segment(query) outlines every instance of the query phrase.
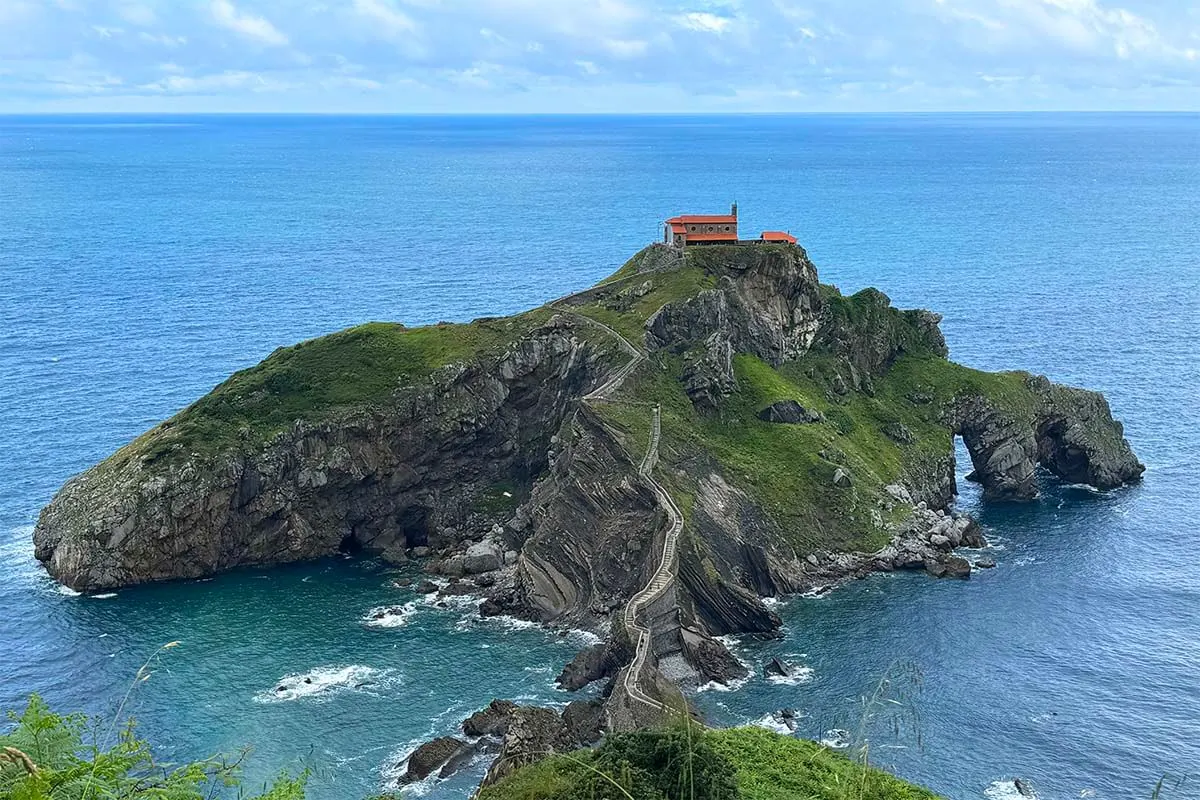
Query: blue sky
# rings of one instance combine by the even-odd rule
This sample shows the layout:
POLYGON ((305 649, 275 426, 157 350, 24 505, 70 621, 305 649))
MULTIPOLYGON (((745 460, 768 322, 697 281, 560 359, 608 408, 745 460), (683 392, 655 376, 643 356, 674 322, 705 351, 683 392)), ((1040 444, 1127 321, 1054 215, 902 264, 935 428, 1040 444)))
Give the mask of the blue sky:
POLYGON ((644 112, 1127 109, 1200 110, 1200 4, 1187 0, 627 0, 147 0, 0 0, 0 112, 77 111, 507 112, 644 112))

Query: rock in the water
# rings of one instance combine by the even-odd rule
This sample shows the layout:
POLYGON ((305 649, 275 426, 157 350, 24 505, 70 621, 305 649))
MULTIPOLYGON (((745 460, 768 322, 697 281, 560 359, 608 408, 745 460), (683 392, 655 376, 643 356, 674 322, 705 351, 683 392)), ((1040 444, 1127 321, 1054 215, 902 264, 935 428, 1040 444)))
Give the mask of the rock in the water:
POLYGON ((787 664, 777 657, 774 657, 764 665, 763 671, 765 675, 772 675, 782 677, 789 677, 790 670, 787 664))
POLYGON ((462 729, 465 734, 472 737, 485 736, 502 736, 507 729, 509 719, 511 715, 517 708, 516 704, 506 700, 495 699, 485 708, 476 712, 462 722, 462 729))
POLYGON ((423 580, 417 585, 416 589, 417 593, 426 595, 438 592, 438 585, 428 580, 423 580))
POLYGON ((976 560, 975 566, 984 569, 990 569, 996 567, 996 561, 990 557, 985 556, 976 560))
POLYGON ((688 662, 696 668, 705 682, 714 682, 727 685, 747 675, 747 670, 722 643, 697 630, 683 628, 681 632, 684 654, 688 662))
POLYGON ((925 562, 926 572, 935 577, 969 578, 971 571, 971 564, 965 559, 954 555, 944 559, 935 560, 931 559, 925 562))
POLYGON ((465 751, 470 753, 471 749, 469 744, 453 737, 440 737, 422 745, 409 756, 404 778, 408 782, 420 781, 432 774, 456 756, 465 751))
POLYGON ((1037 794, 1028 783, 1019 778, 1015 778, 1013 781, 1014 787, 1022 797, 1033 798, 1037 798, 1037 794))
POLYGON ((961 546, 973 549, 979 549, 987 546, 987 542, 981 527, 977 521, 970 519, 969 523, 962 532, 961 546))
POLYGON ((581 650, 556 678, 556 682, 559 688, 569 691, 576 691, 597 680, 614 675, 633 656, 626 647, 614 640, 595 644, 581 650))
POLYGON ((504 561, 504 550, 492 541, 484 541, 471 545, 464 554, 462 563, 464 572, 473 575, 492 571, 502 568, 504 561))
POLYGON ((767 422, 785 424, 808 424, 820 422, 825 418, 820 413, 807 409, 795 400, 783 400, 772 404, 758 412, 757 418, 767 422))

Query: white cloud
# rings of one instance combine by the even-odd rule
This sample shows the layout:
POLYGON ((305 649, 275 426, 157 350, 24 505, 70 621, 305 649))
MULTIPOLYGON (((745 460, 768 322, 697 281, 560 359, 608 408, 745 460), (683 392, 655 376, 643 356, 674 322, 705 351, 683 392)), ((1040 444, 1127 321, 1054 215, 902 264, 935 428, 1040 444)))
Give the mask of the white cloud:
POLYGON ((245 90, 257 92, 279 91, 291 88, 291 84, 250 71, 238 70, 227 71, 199 76, 171 75, 154 82, 142 85, 141 89, 152 92, 198 94, 211 93, 229 90, 245 90))
POLYGON ((213 17, 219 25, 247 37, 271 46, 280 46, 288 44, 288 38, 264 17, 242 12, 236 8, 230 0, 213 0, 210 7, 213 17))
POLYGON ((687 29, 693 31, 720 34, 724 33, 729 27, 732 21, 730 18, 707 12, 691 12, 675 17, 678 24, 687 29))
POLYGON ((379 107, 403 111, 418 91, 435 110, 625 108, 623 97, 655 97, 654 108, 706 110, 839 108, 954 107, 1047 107, 1057 98, 1071 100, 1064 107, 1121 107, 1124 98, 1160 91, 1167 108, 1200 108, 1200 13, 1173 0, 590 0, 84 0, 0 0, 0 109, 36 106, 39 98, 97 97, 88 110, 102 110, 109 98, 137 95, 164 108, 254 104, 263 91, 306 100, 314 110, 339 108, 342 95, 378 99, 379 107), (161 101, 164 94, 180 95, 179 106, 161 101), (189 104, 186 97, 203 93, 206 100, 189 104), (233 36, 249 44, 230 47, 233 36))
POLYGON ((388 34, 415 33, 417 26, 411 17, 395 8, 385 0, 354 0, 354 8, 359 14, 367 17, 374 23, 381 25, 388 34))
POLYGON ((650 44, 646 41, 639 39, 606 39, 602 41, 603 48, 615 57, 623 59, 634 58, 645 55, 650 44))

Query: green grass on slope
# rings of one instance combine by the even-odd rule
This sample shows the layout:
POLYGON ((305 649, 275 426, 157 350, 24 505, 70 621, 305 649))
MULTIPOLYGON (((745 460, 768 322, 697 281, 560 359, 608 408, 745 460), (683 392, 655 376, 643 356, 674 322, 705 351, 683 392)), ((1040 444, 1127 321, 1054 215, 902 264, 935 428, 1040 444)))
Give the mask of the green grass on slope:
POLYGON ((647 273, 644 281, 630 280, 611 295, 595 302, 573 308, 574 311, 609 325, 639 347, 643 344, 646 321, 660 308, 668 302, 688 298, 716 285, 716 278, 698 268, 687 267, 665 272, 647 273), (639 297, 636 292, 647 284, 650 289, 639 297))
POLYGON ((718 731, 708 734, 717 752, 735 764, 739 800, 936 800, 937 795, 880 770, 867 768, 815 742, 784 736, 760 728, 748 727, 718 731))
MULTIPOLYGON (((693 796, 722 800, 938 800, 935 794, 881 771, 861 765, 814 742, 783 736, 763 729, 748 727, 704 732, 689 746, 696 758, 703 756, 706 768, 718 776, 731 772, 736 788, 716 791, 697 782, 693 796)), ((633 734, 612 734, 599 751, 581 751, 565 756, 554 756, 518 771, 480 793, 479 800, 685 800, 692 798, 694 789, 687 781, 688 769, 695 770, 695 757, 688 768, 688 753, 674 754, 674 758, 663 758, 661 749, 642 758, 648 738, 678 738, 677 731, 640 732, 633 734), (624 737, 639 737, 632 747, 624 737), (614 759, 612 750, 616 748, 622 757, 614 759)))
POLYGON ((318 419, 348 408, 368 407, 386 401, 396 389, 428 376, 434 369, 493 349, 498 350, 550 316, 548 311, 538 310, 517 317, 412 328, 393 323, 370 323, 280 349, 256 366, 238 372, 172 419, 135 441, 120 454, 150 460, 176 452, 213 452, 240 440, 259 443, 298 420, 318 419))
MULTIPOLYGON (((882 487, 952 452, 951 431, 943 419, 945 406, 958 394, 984 395, 1011 414, 1029 414, 1034 400, 1024 384, 1025 373, 983 373, 934 356, 902 356, 883 377, 875 379, 873 395, 851 391, 842 397, 831 391, 828 380, 834 361, 816 352, 777 369, 748 354, 734 357, 738 390, 726 400, 718 414, 707 416, 696 412, 681 383, 682 358, 660 354, 629 379, 619 396, 636 404, 608 403, 599 410, 612 424, 628 432, 633 452, 640 457, 649 426, 648 402, 662 405, 663 441, 660 458, 664 466, 711 463, 731 482, 748 492, 801 553, 827 548, 871 551, 885 544, 888 533, 872 519, 882 487), (782 426, 757 419, 758 411, 777 401, 791 399, 825 416, 823 423, 782 426), (839 466, 849 471, 853 484, 847 488, 833 486, 833 475, 839 466), (912 436, 904 443, 887 434, 900 426, 912 436)), ((680 498, 695 487, 683 485, 669 469, 659 474, 680 498)))

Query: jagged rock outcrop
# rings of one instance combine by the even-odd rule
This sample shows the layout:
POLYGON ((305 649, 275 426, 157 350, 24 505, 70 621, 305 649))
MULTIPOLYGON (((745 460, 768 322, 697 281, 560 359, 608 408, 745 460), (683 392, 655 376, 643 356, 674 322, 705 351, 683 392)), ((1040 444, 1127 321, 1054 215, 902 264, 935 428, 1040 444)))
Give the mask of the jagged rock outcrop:
POLYGON ((612 432, 591 410, 583 407, 564 429, 551 456, 553 465, 536 486, 528 505, 510 525, 521 546, 517 567, 519 586, 515 609, 538 620, 570 623, 594 630, 600 621, 645 583, 645 576, 653 571, 654 541, 662 525, 662 513, 652 492, 639 477, 628 453, 612 432))
POLYGON ((498 699, 493 699, 489 706, 474 713, 463 721, 461 727, 465 734, 472 737, 487 736, 501 736, 506 732, 509 719, 518 706, 510 701, 498 699))
POLYGON ((733 369, 733 347, 727 335, 719 330, 709 336, 700 346, 685 353, 682 378, 687 395, 696 407, 710 412, 716 410, 737 387, 733 369))
POLYGON ((1024 500, 1037 496, 1036 467, 1041 466, 1065 481, 1109 489, 1138 480, 1145 469, 1132 453, 1120 423, 1112 418, 1107 402, 1100 393, 1053 384, 1042 376, 1025 376, 1023 382, 1028 394, 1022 403, 1003 404, 983 395, 960 394, 948 415, 954 432, 961 435, 972 458, 973 478, 981 483, 987 500, 1024 500))
POLYGON ((556 684, 561 688, 568 691, 576 691, 593 682, 616 675, 623 666, 629 662, 632 657, 628 642, 620 638, 612 638, 581 650, 556 678, 556 684))
POLYGON ((470 744, 452 737, 440 737, 420 746, 409 756, 403 778, 404 782, 414 782, 423 780, 437 771, 444 769, 453 762, 458 762, 461 757, 474 752, 470 744))
POLYGON ((517 707, 510 716, 499 754, 489 769, 482 785, 486 786, 494 783, 521 767, 544 758, 547 753, 566 752, 579 748, 584 743, 579 741, 561 715, 551 709, 536 707, 517 707))
POLYGON ((757 418, 764 421, 780 424, 810 424, 823 421, 824 417, 819 413, 807 409, 795 400, 783 400, 775 402, 758 412, 757 418))

